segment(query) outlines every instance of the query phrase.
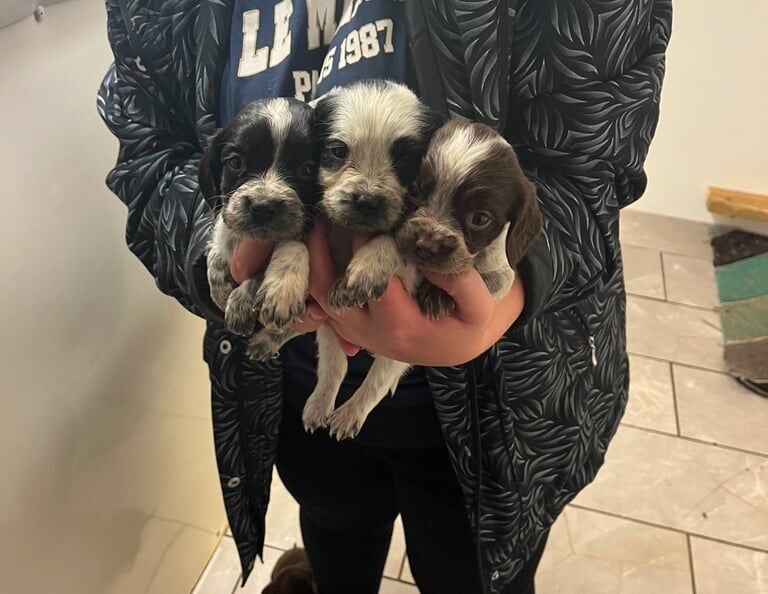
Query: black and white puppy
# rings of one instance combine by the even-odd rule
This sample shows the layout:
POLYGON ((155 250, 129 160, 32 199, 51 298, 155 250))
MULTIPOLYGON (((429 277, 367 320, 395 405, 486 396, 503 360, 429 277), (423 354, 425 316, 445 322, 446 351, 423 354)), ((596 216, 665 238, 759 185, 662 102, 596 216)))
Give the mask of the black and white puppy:
MULTIPOLYGON (((446 274, 458 273, 473 267, 480 273, 493 297, 498 300, 509 292, 515 277, 514 266, 520 262, 541 230, 542 221, 534 186, 524 175, 514 150, 501 136, 483 124, 454 120, 445 125, 434 135, 422 165, 418 181, 410 194, 411 212, 397 233, 397 245, 402 254, 422 270, 446 274)), ((425 280, 417 288, 416 297, 425 316, 435 319, 452 312, 456 305, 446 293, 425 280)))
POLYGON ((224 311, 227 327, 234 333, 249 337, 248 355, 259 361, 275 356, 281 345, 295 335, 288 325, 304 313, 309 280, 309 257, 303 239, 310 220, 311 209, 318 197, 316 144, 313 135, 313 111, 311 107, 295 99, 273 98, 252 102, 242 109, 231 122, 213 137, 199 166, 199 185, 204 197, 217 213, 208 258, 208 277, 212 300, 224 311), (273 242, 275 246, 265 272, 236 286, 229 273, 229 262, 238 243, 245 238, 273 242))
MULTIPOLYGON (((416 272, 414 267, 407 268, 394 240, 394 233, 405 214, 408 189, 416 178, 430 138, 442 121, 422 104, 413 92, 403 85, 383 80, 371 80, 332 90, 315 104, 315 118, 321 150, 318 179, 324 193, 319 206, 330 222, 329 238, 338 279, 329 295, 329 304, 336 310, 362 306, 383 296, 391 277, 399 275, 407 289, 415 288, 416 272), (350 232, 368 234, 373 237, 352 256, 350 232)), ((355 437, 370 410, 388 393, 394 390, 409 365, 377 356, 365 380, 350 400, 334 411, 335 399, 347 370, 347 360, 330 331, 323 326, 318 332, 318 384, 304 407, 303 422, 309 432, 326 425, 337 439, 355 437)))

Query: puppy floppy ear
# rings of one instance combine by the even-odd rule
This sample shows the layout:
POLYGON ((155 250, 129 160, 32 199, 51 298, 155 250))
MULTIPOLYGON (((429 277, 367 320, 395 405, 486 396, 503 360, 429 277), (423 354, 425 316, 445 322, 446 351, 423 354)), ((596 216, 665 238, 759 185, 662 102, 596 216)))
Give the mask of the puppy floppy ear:
POLYGON ((543 228, 543 221, 536 194, 536 189, 533 183, 524 176, 521 171, 513 190, 517 193, 516 205, 510 216, 510 226, 507 233, 506 244, 506 251, 509 264, 514 268, 522 259, 543 228))
POLYGON ((424 119, 424 127, 427 140, 429 141, 437 130, 447 123, 447 119, 440 113, 430 108, 425 108, 424 119))
POLYGON ((335 102, 335 96, 337 89, 333 88, 329 92, 317 99, 313 100, 310 104, 313 109, 312 120, 312 128, 315 141, 319 143, 323 141, 327 138, 329 131, 330 123, 335 102))
POLYGON ((222 144, 221 141, 221 130, 211 138, 202 158, 199 165, 198 176, 198 180, 199 188, 204 198, 212 210, 217 211, 220 207, 222 203, 221 195, 221 176, 222 172, 221 153, 222 144))

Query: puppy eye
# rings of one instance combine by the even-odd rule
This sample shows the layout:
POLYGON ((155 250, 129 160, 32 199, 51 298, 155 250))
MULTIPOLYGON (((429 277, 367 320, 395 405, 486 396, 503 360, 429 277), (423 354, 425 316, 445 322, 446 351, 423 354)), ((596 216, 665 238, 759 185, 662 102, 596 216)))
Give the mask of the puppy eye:
POLYGON ((316 164, 312 162, 307 162, 302 164, 299 170, 299 174, 302 178, 307 179, 313 179, 316 177, 318 169, 316 164))
POLYGON ((415 199, 419 198, 421 194, 421 188, 419 182, 413 182, 408 186, 407 191, 409 197, 415 199))
POLYGON ((484 229, 491 223, 492 219, 491 215, 486 211, 477 211, 469 214, 467 217, 467 226, 470 230, 479 231, 484 229))
POLYGON ((348 156, 349 150, 347 146, 343 143, 339 142, 333 144, 328 147, 328 150, 333 157, 339 160, 345 159, 348 156))
POLYGON ((236 170, 241 170, 243 167, 243 162, 240 156, 235 155, 230 157, 226 159, 226 163, 231 169, 236 170))

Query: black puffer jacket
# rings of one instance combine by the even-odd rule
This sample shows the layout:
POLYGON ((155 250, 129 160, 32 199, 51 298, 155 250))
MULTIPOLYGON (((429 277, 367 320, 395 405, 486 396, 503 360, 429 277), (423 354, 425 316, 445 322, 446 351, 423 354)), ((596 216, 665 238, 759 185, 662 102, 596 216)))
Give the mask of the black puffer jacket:
MULTIPOLYGON (((472 363, 459 367, 426 370, 440 419, 475 533, 487 591, 497 592, 516 572, 567 502, 595 476, 626 404, 628 375, 625 347, 625 301, 618 237, 618 210, 641 196, 645 186, 643 164, 657 121, 665 51, 671 28, 671 0, 483 1, 406 0, 416 67, 427 103, 448 113, 485 121, 503 132, 516 147, 527 173, 536 182, 545 222, 544 232, 520 270, 527 293, 524 315, 497 345, 472 363)), ((242 340, 226 332, 209 297, 205 276, 205 250, 213 219, 197 190, 197 166, 205 140, 216 129, 217 97, 229 34, 232 0, 107 0, 108 27, 115 60, 100 89, 98 107, 107 125, 120 141, 118 161, 107 183, 128 207, 127 241, 164 291, 209 320, 203 354, 210 367, 216 452, 228 517, 247 577, 264 543, 264 523, 278 436, 282 381, 280 360, 255 366, 245 359, 242 340)))

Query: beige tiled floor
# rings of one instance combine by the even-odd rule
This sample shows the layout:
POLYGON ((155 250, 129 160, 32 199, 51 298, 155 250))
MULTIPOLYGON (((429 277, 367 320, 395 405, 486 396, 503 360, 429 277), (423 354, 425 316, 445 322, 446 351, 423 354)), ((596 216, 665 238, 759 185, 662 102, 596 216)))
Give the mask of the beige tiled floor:
MULTIPOLYGON (((626 211, 623 216, 622 233, 628 293, 628 329, 632 385, 627 413, 598 476, 555 523, 537 578, 538 594, 768 594, 768 400, 755 396, 724 374, 714 281, 706 225, 626 211)), ((297 507, 276 480, 268 519, 266 565, 258 565, 243 594, 260 594, 279 551, 300 542, 297 507)), ((233 541, 226 536, 203 576, 194 594, 233 594, 240 572, 233 541)), ((405 553, 402 527, 397 525, 380 594, 417 594, 405 553)))

